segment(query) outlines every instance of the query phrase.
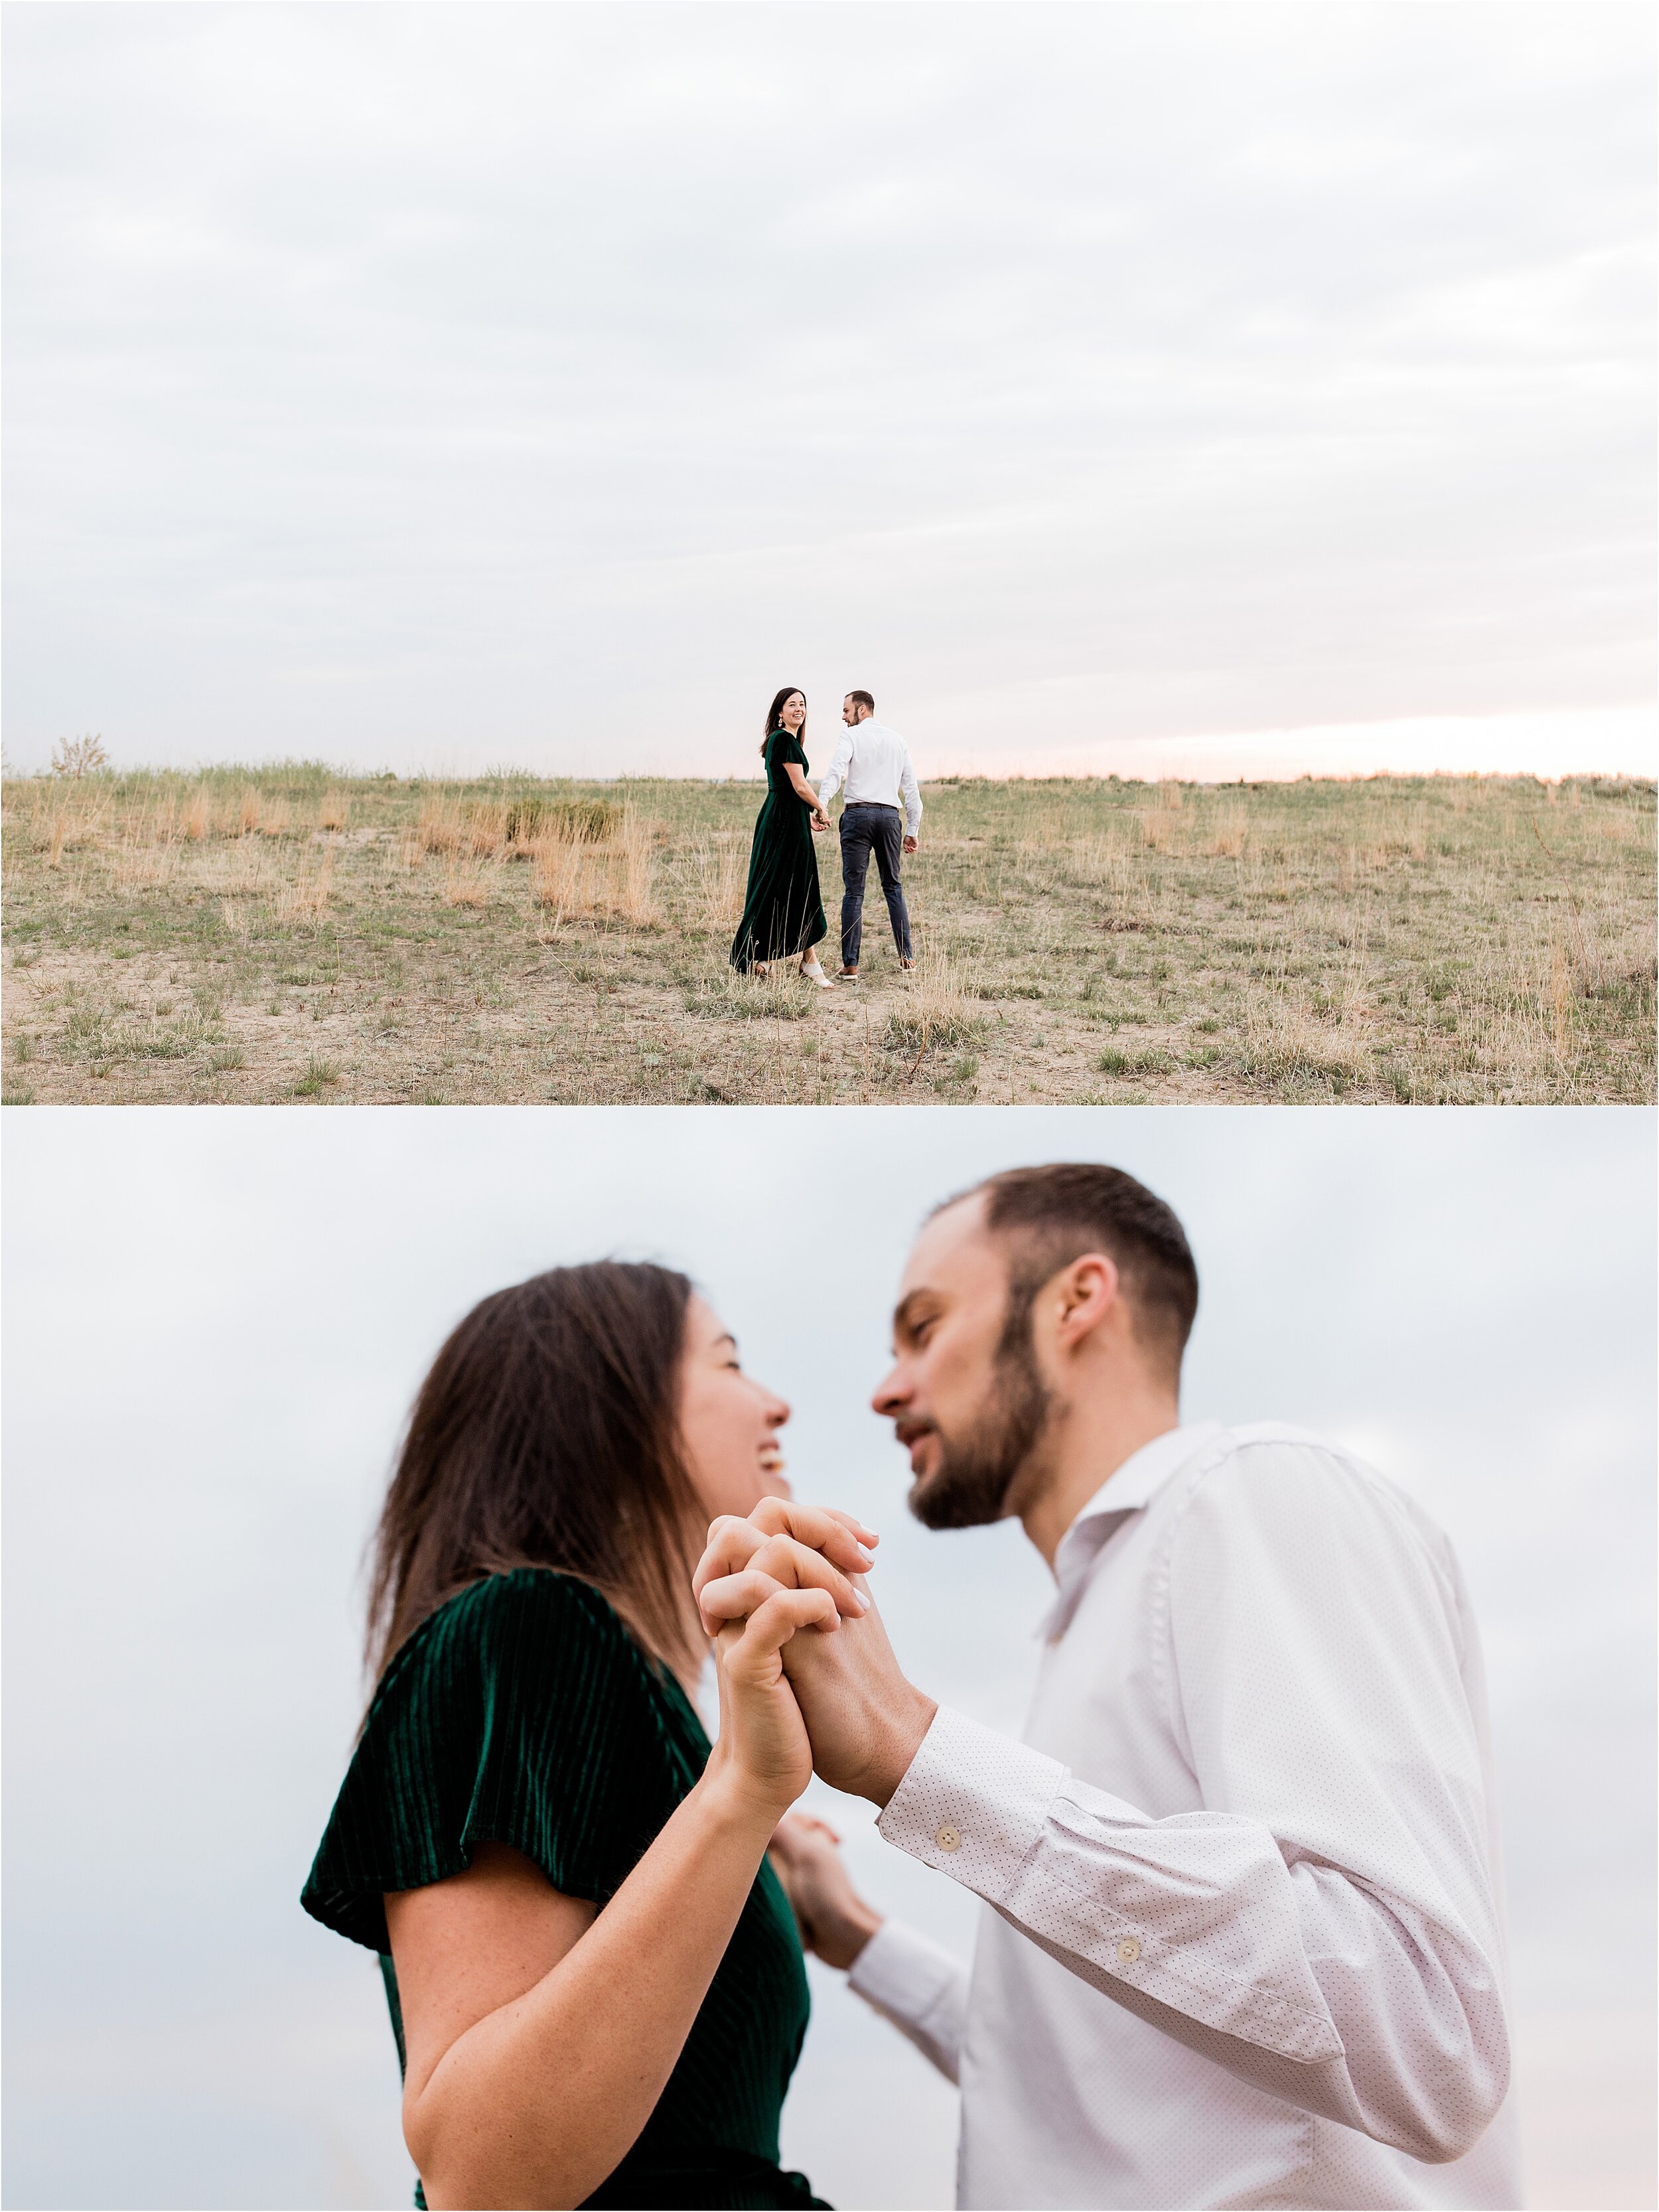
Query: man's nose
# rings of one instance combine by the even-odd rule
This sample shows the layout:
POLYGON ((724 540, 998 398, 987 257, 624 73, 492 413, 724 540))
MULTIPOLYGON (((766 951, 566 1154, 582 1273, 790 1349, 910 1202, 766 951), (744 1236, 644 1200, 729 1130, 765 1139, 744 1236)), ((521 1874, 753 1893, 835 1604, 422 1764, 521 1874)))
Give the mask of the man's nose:
POLYGON ((902 1379, 900 1366, 896 1364, 872 1395, 871 1401, 873 1410, 879 1415, 890 1417, 900 1410, 908 1394, 902 1379))

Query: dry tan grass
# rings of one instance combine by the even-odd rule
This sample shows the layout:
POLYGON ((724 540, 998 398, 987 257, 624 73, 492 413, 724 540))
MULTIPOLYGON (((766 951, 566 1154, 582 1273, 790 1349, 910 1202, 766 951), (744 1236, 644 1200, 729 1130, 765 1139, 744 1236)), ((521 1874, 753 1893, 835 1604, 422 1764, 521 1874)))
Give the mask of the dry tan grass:
POLYGON ((315 921, 327 910, 333 888, 333 853, 325 852, 319 866, 278 885, 274 904, 278 920, 285 921, 315 921))
POLYGON ((656 883, 655 829, 634 807, 625 807, 611 835, 595 842, 562 823, 537 834, 531 847, 534 865, 535 896, 539 905, 551 910, 554 933, 568 920, 611 919, 640 927, 654 927, 660 919, 656 883))
POLYGON ((697 907, 698 918, 704 930, 718 934, 734 934, 743 913, 747 882, 747 851, 732 835, 720 841, 699 838, 690 856, 699 894, 697 907))
MULTIPOLYGON (((660 783, 601 789, 509 779, 417 787, 306 769, 183 776, 42 778, 5 786, 7 1016, 29 1035, 31 1058, 8 1095, 55 1098, 778 1099, 1600 1101, 1654 1096, 1654 800, 1650 785, 1449 780, 1243 787, 974 782, 930 789, 922 850, 906 868, 920 965, 896 971, 878 891, 867 899, 864 980, 855 990, 815 993, 785 972, 763 986, 732 975, 726 957, 741 907, 758 786, 660 783)), ((833 840, 817 848, 832 927, 840 896, 833 840)))
POLYGON ((489 902, 489 881, 483 868, 477 863, 457 859, 453 860, 446 873, 444 892, 445 902, 452 908, 483 908, 489 902))
POLYGON ((461 851, 465 839, 462 803, 459 799, 439 791, 424 799, 414 832, 416 844, 422 854, 449 854, 461 851))

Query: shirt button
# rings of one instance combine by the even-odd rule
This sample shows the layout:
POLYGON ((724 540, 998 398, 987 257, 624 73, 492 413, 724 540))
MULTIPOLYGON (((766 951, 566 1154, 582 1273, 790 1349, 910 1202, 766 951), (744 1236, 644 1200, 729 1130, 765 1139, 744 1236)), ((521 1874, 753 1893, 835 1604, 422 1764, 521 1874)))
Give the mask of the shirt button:
POLYGON ((1117 1958, 1123 1965, 1133 1965, 1139 1959, 1141 1948, 1138 1941, 1132 1937, 1125 1937, 1119 1942, 1116 1947, 1117 1958))
POLYGON ((935 1841, 939 1849, 946 1852, 954 1852, 959 1849, 963 1840, 960 1832, 954 1826, 949 1824, 944 1824, 936 1831, 935 1841))

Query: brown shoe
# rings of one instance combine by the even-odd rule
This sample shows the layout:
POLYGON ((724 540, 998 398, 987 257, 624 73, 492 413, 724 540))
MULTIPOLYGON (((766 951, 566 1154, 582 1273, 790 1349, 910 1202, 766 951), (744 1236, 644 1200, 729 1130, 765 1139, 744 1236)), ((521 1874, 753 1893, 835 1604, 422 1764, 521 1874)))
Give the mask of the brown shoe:
POLYGON ((854 983, 860 980, 858 969, 842 967, 837 973, 836 979, 838 982, 854 983))

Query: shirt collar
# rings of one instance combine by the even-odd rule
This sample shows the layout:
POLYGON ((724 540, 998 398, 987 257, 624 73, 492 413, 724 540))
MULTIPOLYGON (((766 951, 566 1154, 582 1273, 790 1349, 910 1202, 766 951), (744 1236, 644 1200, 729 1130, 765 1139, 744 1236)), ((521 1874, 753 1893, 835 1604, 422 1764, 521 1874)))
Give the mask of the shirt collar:
POLYGON ((1204 1444, 1220 1431, 1221 1423, 1211 1421, 1183 1425, 1153 1439, 1123 1462, 1079 1512, 1056 1548, 1054 1571, 1059 1589, 1054 1604, 1038 1631, 1046 1641, 1056 1641, 1068 1625, 1102 1549, 1131 1515, 1144 1509, 1170 1477, 1204 1444))

